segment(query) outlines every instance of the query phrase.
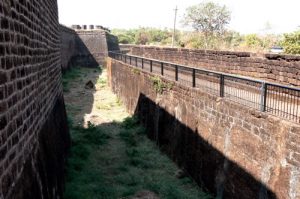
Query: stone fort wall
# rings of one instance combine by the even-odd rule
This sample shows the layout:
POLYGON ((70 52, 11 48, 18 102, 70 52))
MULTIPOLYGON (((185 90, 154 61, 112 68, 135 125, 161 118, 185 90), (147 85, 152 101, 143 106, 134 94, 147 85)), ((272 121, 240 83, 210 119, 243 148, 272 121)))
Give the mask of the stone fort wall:
POLYGON ((69 145, 69 137, 61 81, 60 31, 58 20, 57 0, 45 0, 41 1, 25 0, 14 1, 0 0, 0 7, 0 198, 10 199, 41 198, 61 198, 63 193, 64 171, 67 150, 69 145))
POLYGON ((218 51, 210 50, 201 50, 178 48, 155 47, 151 46, 121 45, 121 50, 127 51, 131 54, 156 59, 163 60, 185 65, 194 66, 211 70, 246 76, 257 78, 279 83, 296 86, 300 86, 300 56, 289 55, 267 54, 258 55, 247 52, 218 51))
POLYGON ((130 113, 138 115, 147 130, 148 136, 157 142, 158 146, 194 178, 198 184, 205 187, 219 197, 234 199, 283 198, 296 199, 300 198, 300 128, 299 124, 289 122, 226 100, 201 91, 161 77, 163 84, 167 85, 162 94, 156 93, 152 74, 130 66, 121 62, 109 59, 108 66, 109 83, 112 89, 124 103, 130 113))
POLYGON ((96 67, 100 65, 104 65, 105 59, 108 55, 108 51, 113 50, 119 50, 118 41, 116 37, 109 33, 109 31, 105 29, 92 29, 88 30, 84 29, 74 29, 66 27, 62 25, 60 26, 61 44, 62 70, 65 70, 70 67, 75 66, 96 67))

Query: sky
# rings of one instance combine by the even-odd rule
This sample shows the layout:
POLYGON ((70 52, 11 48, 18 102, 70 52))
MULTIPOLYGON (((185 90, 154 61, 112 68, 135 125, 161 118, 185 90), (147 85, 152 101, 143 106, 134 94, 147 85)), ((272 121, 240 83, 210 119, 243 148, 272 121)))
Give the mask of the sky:
MULTIPOLYGON (((172 28, 173 24, 175 7, 178 6, 177 29, 184 29, 181 22, 187 7, 201 3, 204 0, 103 0, 58 0, 59 14, 59 19, 60 23, 69 26, 73 24, 83 25, 84 24, 102 25, 111 29, 118 28, 126 28, 124 29, 143 27, 172 28)), ((231 21, 227 28, 246 34, 253 33, 281 33, 292 32, 300 28, 300 0, 212 0, 221 5, 226 5, 231 12, 231 21), (270 25, 267 31, 266 24, 270 25)))

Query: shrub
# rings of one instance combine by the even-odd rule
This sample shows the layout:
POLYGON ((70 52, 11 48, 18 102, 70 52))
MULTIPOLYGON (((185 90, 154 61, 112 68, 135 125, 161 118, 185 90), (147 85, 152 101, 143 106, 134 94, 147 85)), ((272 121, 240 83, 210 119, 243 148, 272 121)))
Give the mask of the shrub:
POLYGON ((300 31, 296 31, 296 32, 288 34, 284 34, 284 39, 282 43, 282 45, 284 48, 284 52, 290 54, 300 54, 300 31))

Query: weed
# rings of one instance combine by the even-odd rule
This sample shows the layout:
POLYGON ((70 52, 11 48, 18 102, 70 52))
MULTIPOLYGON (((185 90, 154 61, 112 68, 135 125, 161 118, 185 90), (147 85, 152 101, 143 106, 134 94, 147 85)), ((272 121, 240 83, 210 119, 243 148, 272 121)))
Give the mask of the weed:
POLYGON ((136 68, 134 68, 130 71, 134 74, 140 75, 138 74, 140 74, 140 70, 136 68))
POLYGON ((101 88, 104 88, 105 87, 107 83, 107 79, 103 78, 99 78, 97 81, 97 84, 100 85, 101 88))
POLYGON ((97 179, 93 180, 90 178, 93 176, 84 176, 86 175, 81 173, 87 171, 84 168, 91 153, 96 146, 99 146, 107 143, 107 141, 110 137, 105 133, 91 123, 88 123, 88 127, 84 128, 79 126, 75 127, 72 125, 72 121, 73 120, 69 119, 69 125, 71 132, 72 140, 71 155, 68 160, 67 185, 66 193, 65 194, 65 198, 79 198, 83 197, 86 198, 85 192, 78 189, 80 185, 79 181, 81 177, 85 177, 89 179, 89 181, 97 181, 97 179))
POLYGON ((121 106, 122 104, 122 102, 120 98, 117 98, 116 102, 117 106, 121 106))
POLYGON ((136 126, 139 122, 138 118, 135 116, 131 117, 129 117, 125 118, 122 124, 122 127, 126 129, 130 129, 136 127, 136 126))
POLYGON ((159 76, 153 76, 151 77, 150 78, 150 79, 152 82, 154 88, 156 92, 156 93, 160 94, 164 93, 162 92, 166 90, 171 90, 173 88, 174 84, 175 83, 164 83, 159 76))
POLYGON ((63 74, 62 85, 63 83, 63 90, 64 92, 68 92, 70 91, 70 87, 69 83, 70 81, 78 78, 81 77, 82 73, 82 71, 80 67, 73 67, 71 68, 63 74))
POLYGON ((100 110, 111 110, 112 107, 111 104, 96 104, 96 108, 100 110))
POLYGON ((126 142, 125 143, 129 146, 136 146, 137 144, 137 142, 134 135, 132 130, 126 129, 122 129, 124 130, 121 130, 119 134, 122 140, 126 142))
MULTIPOLYGON (((113 118, 118 120, 110 123, 96 126, 89 122, 87 129, 80 126, 74 126, 72 118, 68 118, 69 125, 72 139, 72 145, 68 162, 66 185, 66 190, 64 194, 64 199, 84 199, 101 198, 105 199, 130 198, 138 192, 142 190, 147 190, 155 192, 161 199, 176 199, 180 198, 189 199, 208 199, 210 196, 202 192, 193 181, 188 178, 178 179, 174 174, 178 169, 174 163, 165 155, 161 153, 158 147, 146 137, 146 130, 141 125, 137 117, 129 117, 124 119, 125 115, 121 115, 113 118)), ((111 100, 101 102, 100 108, 110 107, 110 111, 105 112, 109 115, 115 110, 117 104, 122 102, 116 98, 111 98, 111 100)), ((67 110, 70 116, 74 116, 82 114, 78 107, 84 107, 79 104, 71 104, 67 105, 67 110)), ((85 79, 85 74, 90 73, 96 73, 95 69, 82 69, 81 77, 85 79)), ((79 79, 68 79, 71 86, 76 86, 75 82, 79 79)), ((165 84, 164 90, 169 89, 169 85, 165 84)), ((96 102, 100 101, 96 99, 96 102)))

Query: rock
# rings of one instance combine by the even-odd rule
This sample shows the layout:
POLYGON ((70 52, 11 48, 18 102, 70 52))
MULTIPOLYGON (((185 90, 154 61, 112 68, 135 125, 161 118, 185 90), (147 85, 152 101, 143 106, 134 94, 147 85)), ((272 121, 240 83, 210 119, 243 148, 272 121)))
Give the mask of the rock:
POLYGON ((85 84, 85 89, 94 89, 95 87, 94 83, 90 80, 85 84))
POLYGON ((181 179, 187 176, 186 172, 182 170, 178 170, 175 174, 175 177, 179 179, 181 179))
POLYGON ((147 190, 143 190, 141 191, 136 193, 131 199, 160 199, 155 193, 147 190))

